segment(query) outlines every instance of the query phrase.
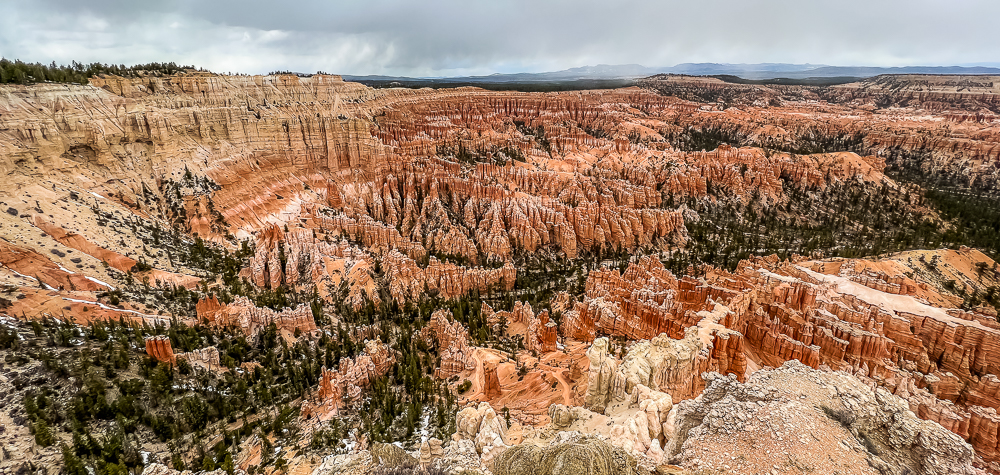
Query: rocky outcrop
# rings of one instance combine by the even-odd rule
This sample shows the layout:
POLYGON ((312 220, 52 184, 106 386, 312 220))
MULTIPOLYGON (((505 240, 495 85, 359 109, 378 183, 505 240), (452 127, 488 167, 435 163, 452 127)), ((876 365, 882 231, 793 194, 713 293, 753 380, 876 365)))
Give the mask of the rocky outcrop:
POLYGON ((221 364, 219 350, 214 346, 177 354, 176 357, 179 360, 185 360, 193 366, 213 370, 222 369, 221 364))
POLYGON ((558 326, 550 320, 548 311, 544 310, 536 316, 529 303, 519 301, 514 303, 512 310, 495 312, 489 306, 484 304, 484 318, 495 323, 494 328, 499 328, 502 321, 508 333, 522 335, 525 349, 532 352, 545 353, 557 350, 558 326))
POLYGON ((415 261, 394 250, 385 255, 382 264, 386 270, 386 278, 390 293, 400 304, 408 300, 416 300, 426 290, 434 292, 442 298, 454 298, 475 290, 485 294, 493 288, 508 290, 512 289, 516 278, 516 271, 511 263, 506 263, 503 267, 492 269, 477 267, 471 268, 440 261, 432 256, 426 268, 420 268, 415 261))
POLYGON ((421 443, 419 451, 419 464, 423 467, 429 467, 437 459, 439 459, 444 456, 443 441, 436 438, 431 438, 421 443))
POLYGON ((456 417, 457 432, 453 435, 453 441, 469 440, 473 441, 477 452, 481 457, 482 465, 489 467, 496 456, 504 452, 508 446, 505 436, 508 428, 504 419, 498 415, 488 403, 483 402, 477 407, 468 407, 460 411, 456 417))
POLYGON ((574 422, 585 419, 590 416, 592 412, 583 407, 577 406, 565 406, 561 404, 552 404, 549 409, 548 414, 550 418, 550 425, 554 428, 560 430, 569 428, 574 422))
POLYGON ((302 303, 294 309, 285 309, 280 312, 276 312, 268 308, 257 308, 247 297, 237 296, 229 305, 222 305, 214 295, 201 299, 197 304, 196 309, 199 319, 209 324, 224 327, 232 327, 239 328, 246 335, 251 338, 256 338, 260 331, 273 323, 278 329, 292 333, 307 333, 317 329, 310 307, 302 303))
POLYGON ((396 445, 381 443, 372 443, 368 449, 374 463, 378 466, 389 468, 412 468, 418 466, 418 460, 396 445))
MULTIPOLYGON (((749 364, 777 366, 794 359, 815 369, 824 365, 859 375, 907 399, 914 414, 945 426, 972 443, 985 458, 997 453, 989 422, 976 427, 981 436, 974 434, 972 418, 999 409, 990 381, 995 380, 987 348, 997 345, 1000 329, 989 316, 965 311, 947 310, 927 304, 928 299, 949 303, 927 284, 914 281, 910 269, 896 261, 845 260, 781 262, 772 257, 742 262, 734 273, 708 268, 702 278, 674 278, 655 260, 645 258, 630 264, 624 274, 606 268, 590 272, 585 299, 563 314, 563 336, 586 341, 601 334, 639 338, 660 330, 661 335, 634 343, 620 360, 610 355, 613 364, 601 361, 610 357, 599 349, 608 342, 595 339, 585 405, 598 412, 627 395, 638 383, 669 394, 676 400, 690 399, 701 392, 704 383, 700 375, 707 371, 731 373, 742 379, 749 364), (613 368, 611 380, 604 374, 613 368)), ((961 253, 953 257, 964 263, 961 253)))
POLYGON ((483 393, 487 400, 493 400, 500 397, 502 394, 502 390, 497 371, 497 365, 494 363, 484 362, 483 367, 483 393))
POLYGON ((326 457, 323 462, 311 472, 315 475, 363 475, 386 470, 420 474, 427 473, 461 473, 472 474, 483 473, 478 455, 471 441, 454 442, 444 446, 440 440, 432 438, 422 444, 415 457, 392 444, 373 444, 372 450, 360 450, 351 453, 326 457), (412 466, 414 461, 418 461, 419 467, 412 466))
MULTIPOLYGON (((181 471, 172 469, 162 464, 156 462, 145 465, 141 473, 143 475, 182 475, 185 473, 191 473, 188 471, 181 471)), ((217 470, 200 472, 206 475, 220 475, 227 474, 226 470, 220 469, 217 470)), ((239 475, 246 475, 245 471, 237 467, 234 470, 234 474, 239 475)))
MULTIPOLYGON (((446 379, 458 374, 475 369, 475 361, 473 357, 474 349, 469 346, 468 339, 468 332, 461 323, 452 320, 451 311, 442 309, 434 312, 429 323, 421 332, 421 336, 429 345, 437 347, 441 363, 435 372, 435 378, 446 379)), ((499 391, 499 381, 495 390, 499 391)))
POLYGON ((737 439, 775 447, 772 453, 791 454, 804 466, 810 466, 825 473, 841 470, 853 473, 869 473, 863 469, 871 468, 871 473, 982 474, 973 465, 975 451, 961 438, 938 425, 915 417, 904 401, 882 389, 875 390, 850 375, 815 370, 796 362, 790 362, 776 370, 765 370, 753 374, 745 384, 716 374, 709 375, 706 390, 698 399, 680 402, 673 419, 673 435, 665 453, 687 468, 694 470, 719 470, 729 466, 732 470, 745 473, 769 471, 774 460, 737 439), (725 446, 724 453, 712 450, 725 446), (805 443, 809 451, 798 450, 805 443))
MULTIPOLYGON (((620 362, 607 352, 608 339, 598 338, 587 353, 591 363, 585 406, 596 412, 604 412, 607 405, 619 401, 626 401, 639 386, 669 394, 678 400, 696 397, 704 386, 701 374, 719 367, 734 371, 742 379, 745 369, 745 361, 741 367, 728 358, 724 350, 718 352, 721 357, 713 359, 714 347, 706 346, 698 328, 694 327, 687 330, 684 340, 675 340, 663 334, 651 340, 642 340, 632 345, 620 362)), ((723 332, 715 335, 713 345, 723 346, 732 340, 739 341, 739 334, 723 332)), ((735 354, 743 358, 742 350, 737 349, 735 354)))
POLYGON ((195 367, 218 370, 222 369, 221 365, 219 352, 217 348, 213 346, 194 350, 189 352, 175 353, 173 351, 170 338, 166 336, 152 336, 145 339, 146 354, 160 362, 175 365, 178 361, 183 360, 195 367))
MULTIPOLYGON (((956 182, 982 184, 992 188, 1000 177, 994 168, 983 165, 1000 158, 1000 138, 994 129, 982 129, 982 124, 995 121, 999 94, 993 86, 996 77, 934 76, 915 75, 885 75, 854 83, 825 88, 737 85, 698 78, 659 76, 641 81, 643 87, 707 104, 690 104, 689 109, 675 111, 680 126, 666 135, 683 136, 691 131, 707 133, 723 137, 726 142, 770 148, 814 147, 825 142, 826 148, 859 150, 874 157, 870 162, 877 169, 879 160, 907 168, 923 167, 925 173, 959 176, 956 182), (940 128, 910 117, 928 113, 950 126, 940 128), (901 107, 896 114, 879 113, 892 107, 901 107)), ((810 166, 801 171, 792 170, 784 176, 809 176, 810 166)), ((843 167, 845 173, 853 169, 864 174, 863 168, 843 167)))
POLYGON ((395 358, 388 346, 378 340, 370 340, 365 342, 365 346, 363 352, 354 358, 341 358, 338 362, 338 369, 332 369, 322 368, 317 396, 319 404, 335 410, 340 407, 344 401, 355 402, 359 400, 362 393, 362 389, 366 388, 378 378, 387 374, 395 358))
MULTIPOLYGON (((357 312, 367 300, 377 305, 380 301, 370 263, 372 259, 368 253, 344 240, 334 241, 328 236, 320 236, 315 229, 296 227, 284 231, 276 225, 270 225, 257 235, 255 252, 243 274, 258 287, 276 289, 283 286, 305 292, 317 289, 320 295, 329 298, 329 288, 338 288, 344 282, 348 288, 347 300, 357 312)), ((315 219, 316 206, 303 207, 303 214, 315 219)))
POLYGON ((683 332, 684 323, 692 324, 691 318, 684 322, 685 312, 707 308, 703 303, 701 307, 686 305, 690 301, 697 305, 697 299, 679 300, 680 282, 656 259, 648 256, 635 263, 630 264, 624 274, 605 268, 592 271, 588 276, 586 288, 586 300, 575 308, 578 313, 566 316, 564 334, 571 337, 589 336, 593 332, 610 335, 619 335, 634 339, 650 338, 664 332, 678 335, 683 332))
POLYGON ((164 363, 173 364, 176 362, 176 357, 173 351, 169 337, 163 336, 152 336, 145 339, 146 354, 160 362, 164 363))
POLYGON ((609 352, 609 340, 605 338, 597 338, 586 354, 590 364, 589 369, 587 390, 585 402, 585 407, 596 412, 602 412, 613 396, 613 383, 618 367, 618 362, 609 352))

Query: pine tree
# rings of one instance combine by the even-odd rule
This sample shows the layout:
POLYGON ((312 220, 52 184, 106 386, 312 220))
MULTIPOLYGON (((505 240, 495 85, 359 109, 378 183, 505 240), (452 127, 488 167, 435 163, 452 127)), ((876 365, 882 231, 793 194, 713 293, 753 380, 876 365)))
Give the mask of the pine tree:
POLYGON ((202 462, 202 470, 207 472, 208 471, 212 471, 216 469, 216 465, 210 454, 206 454, 202 462))
POLYGON ((63 473, 70 475, 90 475, 83 463, 70 449, 67 445, 62 444, 61 449, 62 449, 63 465, 64 463, 63 473))
POLYGON ((34 425, 34 435, 35 441, 39 446, 46 447, 53 445, 55 441, 55 438, 49 426, 44 420, 39 418, 34 425))
POLYGON ((227 452, 223 461, 221 468, 229 475, 234 475, 235 467, 231 454, 227 452))

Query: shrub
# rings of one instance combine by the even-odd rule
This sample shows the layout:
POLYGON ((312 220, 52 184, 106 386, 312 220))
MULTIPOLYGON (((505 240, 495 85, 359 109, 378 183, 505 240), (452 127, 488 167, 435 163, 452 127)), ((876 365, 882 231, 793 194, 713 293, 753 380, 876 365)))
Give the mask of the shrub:
POLYGON ((152 269, 152 266, 144 261, 139 261, 131 268, 131 272, 136 273, 148 271, 152 269))
POLYGON ((843 409, 834 409, 824 405, 822 408, 825 414, 832 419, 838 422, 846 428, 849 428, 854 422, 856 418, 855 414, 850 410, 845 408, 843 409))
POLYGON ((861 432, 860 437, 862 442, 868 452, 872 455, 876 456, 880 456, 881 454, 877 447, 870 439, 867 434, 861 432))
POLYGON ((39 446, 46 447, 53 445, 55 441, 55 438, 47 423, 43 420, 39 419, 34 425, 34 435, 35 441, 39 446))

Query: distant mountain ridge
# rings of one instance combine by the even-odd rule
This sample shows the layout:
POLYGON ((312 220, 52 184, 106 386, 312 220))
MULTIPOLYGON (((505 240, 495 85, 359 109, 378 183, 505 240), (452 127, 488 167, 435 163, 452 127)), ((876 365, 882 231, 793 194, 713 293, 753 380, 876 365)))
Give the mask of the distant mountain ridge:
POLYGON ((787 78, 792 79, 846 77, 866 78, 886 74, 956 74, 961 75, 1000 74, 1000 68, 977 66, 918 66, 896 67, 836 66, 817 64, 766 63, 744 64, 708 63, 683 63, 670 67, 648 67, 637 64, 609 65, 603 64, 573 68, 559 71, 535 73, 499 73, 483 76, 424 78, 372 75, 343 75, 344 80, 361 82, 372 81, 384 82, 388 81, 450 83, 504 83, 545 82, 592 80, 636 79, 664 73, 695 75, 731 75, 746 79, 764 79, 787 78))

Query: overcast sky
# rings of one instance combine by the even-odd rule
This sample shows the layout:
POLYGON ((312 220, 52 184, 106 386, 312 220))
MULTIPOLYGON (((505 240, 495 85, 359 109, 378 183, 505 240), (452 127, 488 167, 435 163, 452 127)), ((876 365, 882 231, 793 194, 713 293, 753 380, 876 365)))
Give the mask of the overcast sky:
POLYGON ((544 72, 585 65, 638 63, 649 66, 669 66, 685 62, 717 62, 740 63, 774 62, 885 66, 1000 63, 998 28, 1000 0, 606 0, 602 1, 496 0, 265 0, 0 0, 0 56, 35 62, 97 62, 129 64, 162 61, 192 64, 218 72, 265 73, 277 69, 305 72, 423 76, 450 76, 504 72, 544 72))

